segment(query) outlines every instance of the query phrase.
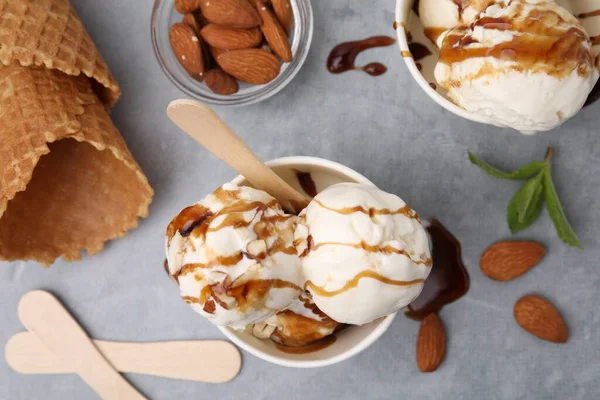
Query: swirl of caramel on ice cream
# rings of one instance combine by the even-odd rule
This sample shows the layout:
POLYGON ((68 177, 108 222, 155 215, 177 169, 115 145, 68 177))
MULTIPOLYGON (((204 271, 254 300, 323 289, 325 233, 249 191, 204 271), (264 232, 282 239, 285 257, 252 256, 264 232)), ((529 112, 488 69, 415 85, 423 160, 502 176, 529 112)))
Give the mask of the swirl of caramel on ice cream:
POLYGON ((285 214, 277 201, 263 191, 227 184, 215 191, 200 202, 183 210, 167 227, 167 251, 171 265, 169 271, 174 280, 179 284, 182 298, 196 310, 220 325, 233 324, 237 326, 253 322, 258 318, 266 318, 285 306, 287 297, 290 301, 302 291, 297 251, 293 244, 293 236, 297 217, 285 214))
MULTIPOLYGON (((587 34, 575 18, 560 11, 556 5, 545 2, 530 4, 515 1, 510 3, 504 16, 496 17, 483 16, 468 26, 452 29, 444 39, 440 51, 439 62, 450 65, 474 58, 492 57, 501 60, 515 62, 514 69, 520 71, 543 72, 561 79, 575 70, 581 77, 588 77, 592 72, 594 61, 591 50, 592 44, 587 34), (488 43, 481 43, 474 33, 479 29, 502 31, 512 34, 512 40, 488 43)), ((492 75, 496 70, 491 64, 488 69, 482 68, 479 75, 492 75)), ((460 86, 460 81, 454 83, 460 86)))

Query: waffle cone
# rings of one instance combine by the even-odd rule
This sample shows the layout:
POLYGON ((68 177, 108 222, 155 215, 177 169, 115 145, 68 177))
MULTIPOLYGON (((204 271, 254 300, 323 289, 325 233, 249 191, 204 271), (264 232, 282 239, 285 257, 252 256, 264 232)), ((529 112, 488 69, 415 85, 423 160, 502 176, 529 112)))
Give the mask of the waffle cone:
POLYGON ((121 93, 120 88, 112 76, 106 64, 68 0, 0 0, 0 62, 6 66, 17 61, 23 66, 44 66, 49 69, 56 69, 68 75, 77 76, 83 74, 94 81, 94 89, 103 102, 111 106, 115 104, 121 93))
POLYGON ((138 217, 146 217, 153 192, 146 179, 111 120, 104 105, 92 88, 92 82, 84 75, 71 76, 43 67, 24 67, 15 62, 0 69, 0 260, 35 260, 48 265, 61 255, 67 260, 79 259, 84 248, 92 255, 101 250, 107 240, 125 235, 127 230, 137 226, 138 217))

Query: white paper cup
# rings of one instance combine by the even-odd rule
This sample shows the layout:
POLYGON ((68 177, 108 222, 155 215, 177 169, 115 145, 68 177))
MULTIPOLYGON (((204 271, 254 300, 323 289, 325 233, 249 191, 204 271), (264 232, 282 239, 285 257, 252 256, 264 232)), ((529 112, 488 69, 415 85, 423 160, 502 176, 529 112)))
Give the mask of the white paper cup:
MULTIPOLYGON (((227 327, 218 327, 235 345, 266 361, 287 367, 308 368, 320 367, 338 363, 351 357, 366 349, 385 333, 393 321, 395 314, 393 314, 362 326, 351 326, 335 334, 337 340, 326 348, 313 352, 301 354, 289 354, 278 349, 272 341, 259 339, 246 331, 236 331, 227 327)), ((297 171, 310 173, 316 186, 318 192, 332 185, 343 182, 352 182, 372 184, 368 179, 355 171, 336 162, 313 157, 286 157, 273 160, 266 163, 271 168, 288 183, 298 190, 302 191, 296 176, 297 171)), ((239 176, 231 181, 237 185, 250 185, 243 176, 239 176)))
MULTIPOLYGON (((483 118, 467 111, 453 103, 449 98, 446 91, 438 85, 434 77, 434 71, 439 55, 439 51, 424 34, 424 29, 419 18, 412 10, 414 0, 397 0, 396 7, 396 31, 401 53, 411 75, 427 95, 447 110, 463 118, 477 122, 486 123, 483 118), (432 54, 418 61, 421 67, 417 69, 417 64, 413 58, 408 55, 410 51, 406 32, 410 32, 413 41, 426 46, 432 54), (432 88, 429 83, 436 84, 436 89, 432 88)), ((557 0, 555 1, 576 16, 588 12, 600 9, 600 0, 557 0)), ((590 36, 600 35, 600 16, 578 18, 590 36)), ((593 47, 595 57, 600 53, 600 44, 593 47)))

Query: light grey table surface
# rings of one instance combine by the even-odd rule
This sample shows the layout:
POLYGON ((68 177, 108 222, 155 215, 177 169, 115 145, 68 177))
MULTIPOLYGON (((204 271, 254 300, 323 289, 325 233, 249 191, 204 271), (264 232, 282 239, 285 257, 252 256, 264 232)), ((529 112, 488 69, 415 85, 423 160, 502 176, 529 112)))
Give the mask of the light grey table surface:
MULTIPOLYGON (((600 192, 600 144, 598 137, 600 102, 582 111, 558 130, 528 138, 514 131, 467 122, 443 110, 425 95, 409 75, 396 47, 377 49, 361 55, 359 61, 383 61, 390 71, 377 79, 356 71, 332 76, 324 67, 329 50, 340 42, 380 34, 392 34, 394 0, 314 0, 315 33, 308 60, 295 80, 280 94, 264 102, 243 108, 217 110, 264 160, 291 155, 319 156, 341 162, 366 175, 383 189, 398 194, 424 216, 437 216, 463 242, 463 256, 473 282, 467 297, 441 311, 448 335, 447 358, 439 370, 431 374, 419 374, 415 364, 415 342, 419 324, 399 316, 379 342, 350 360, 322 369, 297 370, 272 365, 244 352, 242 373, 231 384, 211 385, 133 375, 126 377, 151 399, 439 399, 600 399, 600 312, 597 305, 600 292, 600 248, 598 240, 600 192), (481 252, 492 242, 511 237, 505 221, 505 207, 519 183, 492 180, 467 161, 467 148, 502 167, 511 168, 543 156, 549 144, 557 147, 554 176, 567 213, 586 250, 566 247, 557 237, 545 211, 532 228, 517 237, 534 239, 547 246, 548 253, 542 264, 515 282, 496 283, 483 276, 477 265, 481 252), (522 294, 540 292, 558 305, 570 329, 570 341, 562 346, 543 342, 522 331, 512 318, 512 305, 522 294)), ((177 130, 166 118, 165 109, 170 101, 183 96, 163 74, 153 55, 149 31, 152 0, 76 0, 72 1, 122 87, 123 96, 111 115, 156 191, 149 218, 125 238, 110 243, 102 253, 75 263, 58 262, 49 270, 32 263, 0 264, 0 351, 10 336, 23 329, 15 314, 20 297, 29 290, 41 288, 55 292, 94 338, 127 341, 221 338, 219 331, 184 304, 162 270, 164 227, 177 212, 236 175, 233 171, 177 130)), ((96 395, 75 375, 37 376, 16 374, 2 361, 0 365, 0 399, 93 399, 96 395)))

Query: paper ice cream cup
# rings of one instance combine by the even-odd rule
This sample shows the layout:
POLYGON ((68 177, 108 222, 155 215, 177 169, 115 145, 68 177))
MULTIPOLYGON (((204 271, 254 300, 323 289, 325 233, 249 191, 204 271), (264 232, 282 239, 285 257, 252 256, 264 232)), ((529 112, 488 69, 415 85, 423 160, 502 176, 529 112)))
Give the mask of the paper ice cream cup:
MULTIPOLYGON (((392 314, 361 326, 351 326, 334 334, 337 339, 330 345, 317 351, 301 354, 292 354, 281 351, 271 340, 258 339, 248 331, 237 331, 227 327, 218 327, 233 343, 257 357, 269 362, 287 367, 306 368, 322 367, 343 361, 365 350, 382 336, 390 326, 396 314, 392 314)), ((289 184, 298 190, 303 190, 297 177, 297 172, 310 173, 318 192, 338 183, 349 182, 372 184, 366 177, 347 167, 335 162, 313 157, 286 157, 273 160, 265 163, 270 167, 289 184)), ((231 181, 237 185, 250 185, 243 176, 239 176, 231 181)))
MULTIPOLYGON (((469 112, 458 106, 447 96, 447 92, 438 84, 434 76, 434 70, 439 56, 439 52, 435 45, 425 36, 424 29, 418 16, 413 10, 413 6, 417 0, 396 0, 395 27, 399 46, 405 63, 411 75, 424 92, 439 105, 456 115, 469 120, 482 123, 489 123, 484 117, 469 112), (430 54, 417 60, 411 54, 409 39, 426 47, 430 54)), ((589 35, 594 36, 600 35, 600 15, 584 15, 591 11, 600 10, 600 0, 556 0, 556 2, 577 17, 589 35)), ((593 53, 596 57, 600 52, 600 45, 594 45, 593 53)))

